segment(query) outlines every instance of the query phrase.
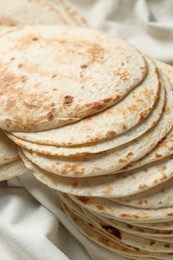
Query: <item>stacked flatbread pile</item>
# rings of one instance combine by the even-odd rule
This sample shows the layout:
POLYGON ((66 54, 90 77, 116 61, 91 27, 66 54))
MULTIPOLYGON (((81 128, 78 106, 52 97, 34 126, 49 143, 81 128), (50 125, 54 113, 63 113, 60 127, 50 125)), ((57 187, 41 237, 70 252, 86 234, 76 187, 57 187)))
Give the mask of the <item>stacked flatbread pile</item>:
POLYGON ((172 203, 173 149, 173 108, 173 92, 171 82, 171 73, 166 65, 154 61, 150 58, 143 55, 132 46, 116 37, 87 29, 72 28, 63 26, 57 27, 41 27, 22 27, 2 37, 0 44, 1 54, 0 60, 1 89, 0 126, 15 143, 20 146, 20 155, 27 168, 35 172, 36 178, 58 191, 65 210, 75 225, 90 239, 115 252, 133 259, 140 259, 144 257, 148 259, 172 259, 173 253, 173 207, 172 203))
MULTIPOLYGON (((82 27, 88 26, 86 21, 82 15, 66 0, 54 0, 50 1, 46 0, 20 0, 16 1, 10 0, 0 0, 0 35, 2 36, 6 34, 16 30, 16 26, 23 25, 63 25, 68 24, 73 26, 74 25, 82 27)), ((28 172, 19 156, 15 143, 11 142, 9 138, 0 129, 0 181, 8 179, 28 172)), ((7 109, 10 109, 11 103, 12 102, 8 102, 7 109)), ((10 75, 5 79, 6 81, 11 80, 10 75)), ((3 80, 3 78, 0 79, 3 80)))

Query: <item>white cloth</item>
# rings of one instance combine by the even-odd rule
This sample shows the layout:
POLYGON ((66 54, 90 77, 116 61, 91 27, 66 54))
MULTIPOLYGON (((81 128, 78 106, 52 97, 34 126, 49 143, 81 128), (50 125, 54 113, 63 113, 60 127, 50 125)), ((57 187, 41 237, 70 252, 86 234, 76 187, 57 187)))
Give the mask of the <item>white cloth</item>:
MULTIPOLYGON (((66 259, 75 260, 123 260, 124 258, 116 255, 105 249, 92 243, 73 227, 68 219, 61 209, 56 193, 36 180, 30 172, 28 174, 8 181, 8 187, 4 185, 0 184, 0 260, 68 260, 66 259)), ((131 42, 144 52, 160 60, 173 64, 173 0, 81 0, 71 0, 72 3, 77 6, 90 22, 91 27, 103 30, 118 35, 131 42)))

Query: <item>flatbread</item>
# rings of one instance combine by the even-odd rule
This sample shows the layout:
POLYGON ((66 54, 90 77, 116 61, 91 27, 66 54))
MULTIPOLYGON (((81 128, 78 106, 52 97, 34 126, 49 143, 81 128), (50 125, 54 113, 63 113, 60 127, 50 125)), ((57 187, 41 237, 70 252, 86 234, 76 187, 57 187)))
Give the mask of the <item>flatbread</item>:
MULTIPOLYGON (((143 158, 140 160, 132 163, 128 166, 122 171, 134 169, 150 163, 155 161, 160 160, 168 156, 173 154, 173 129, 171 129, 170 133, 159 143, 158 144, 152 151, 143 158)), ((157 65, 161 70, 168 78, 170 81, 172 87, 173 89, 173 66, 168 65, 157 61, 157 65)))
POLYGON ((4 134, 2 130, 0 130, 0 165, 2 165, 16 160, 20 157, 19 156, 17 148, 17 145, 13 142, 4 134))
POLYGON ((160 208, 173 207, 173 178, 172 178, 167 181, 158 185, 155 187, 144 192, 130 196, 122 198, 116 199, 115 201, 123 205, 125 205, 140 208, 156 209, 160 208))
POLYGON ((1 56, 0 60, 1 66, 1 88, 3 93, 0 97, 1 105, 0 111, 1 115, 0 122, 0 127, 9 131, 38 131, 52 129, 73 122, 100 111, 115 104, 126 95, 143 80, 147 72, 147 65, 142 55, 134 47, 122 40, 114 36, 88 29, 82 29, 78 27, 62 26, 50 26, 44 27, 38 26, 26 26, 2 37, 0 42, 1 56))
MULTIPOLYGON (((52 130, 34 133, 13 133, 16 137, 33 142, 42 144, 46 144, 58 146, 71 146, 85 144, 91 144, 91 146, 87 147, 83 147, 64 148, 64 153, 69 154, 77 154, 91 152, 93 149, 95 153, 106 149, 110 149, 119 145, 123 144, 124 139, 122 136, 120 142, 118 137, 121 133, 125 132, 136 125, 143 121, 152 110, 157 100, 159 93, 159 81, 158 76, 155 65, 153 64, 151 60, 147 58, 147 60, 149 67, 149 72, 145 80, 136 88, 124 99, 116 105, 96 115, 82 120, 74 124, 68 125, 67 126, 52 130), (92 142, 105 140, 115 136, 115 140, 108 140, 106 144, 105 143, 98 143, 92 145, 92 142)), ((154 115, 155 119, 159 116, 154 115)), ((137 134, 138 137, 138 131, 137 134)))
MULTIPOLYGON (((47 155, 60 156, 78 156, 82 155, 93 154, 108 150, 119 146, 129 142, 145 133, 145 132, 153 127, 157 123, 160 118, 162 114, 165 103, 165 90, 162 85, 161 89, 159 99, 153 110, 141 123, 127 131, 115 137, 101 142, 88 144, 89 145, 70 147, 59 147, 48 145, 39 144, 23 140, 11 134, 6 132, 6 133, 10 139, 20 146, 31 151, 47 155)), ((65 128, 69 128, 81 124, 85 119, 78 123, 66 126, 65 128)), ((114 110, 114 106, 106 111, 101 114, 106 114, 108 110, 114 110)), ((101 130, 98 124, 96 124, 95 129, 101 130)), ((79 137, 88 131, 82 131, 79 137)), ((62 134, 59 134, 58 137, 63 136, 63 127, 62 129, 62 134)), ((69 131, 73 134, 77 134, 76 131, 69 131)), ((115 114, 118 119, 118 113, 116 112, 115 114)), ((123 110, 126 111, 128 115, 128 109, 123 110)), ((104 117, 110 120, 108 116, 104 117)), ((128 121, 128 123, 130 119, 130 115, 128 121)), ((104 122, 101 119, 100 122, 104 122)), ((118 104, 123 103, 122 101, 118 104)), ((133 91, 135 92, 137 88, 133 91)), ((133 124, 135 121, 133 119, 133 124)), ((61 129, 60 127, 57 131, 61 129)), ((118 127, 118 124, 115 125, 118 127)), ((130 95, 129 93, 128 99, 130 95)), ((122 116, 119 117, 122 118, 122 116)), ((50 130, 53 131, 55 130, 50 130)))
POLYGON ((17 160, 16 161, 1 165, 0 168, 0 181, 8 180, 9 179, 14 177, 19 176, 28 172, 29 172, 27 168, 24 165, 21 159, 17 160))
POLYGON ((133 222, 133 226, 140 227, 148 228, 149 229, 153 229, 158 231, 158 230, 160 231, 161 230, 165 231, 165 234, 167 231, 167 235, 170 231, 171 233, 173 229, 173 221, 165 221, 167 222, 147 223, 137 223, 133 222))
POLYGON ((42 169, 34 164, 21 152, 19 152, 27 168, 35 172, 35 177, 45 184, 54 189, 60 191, 80 196, 95 196, 100 197, 115 198, 128 196, 156 186, 156 185, 170 179, 173 175, 172 169, 173 165, 173 159, 171 158, 164 160, 159 163, 154 163, 149 167, 143 167, 143 169, 138 169, 130 172, 122 173, 114 175, 106 176, 101 176, 85 178, 68 178, 52 174, 42 169))
POLYGON ((8 26, 25 25, 47 25, 66 24, 70 24, 72 23, 78 25, 84 25, 84 19, 80 19, 81 16, 77 13, 73 14, 73 7, 66 2, 61 1, 57 1, 58 6, 56 6, 52 3, 41 0, 19 0, 15 1, 11 0, 5 1, 7 0, 0 0, 0 25, 8 26))
MULTIPOLYGON (((78 214, 82 216, 83 216, 84 212, 85 214, 88 219, 88 220, 95 216, 109 225, 126 232, 132 234, 136 234, 134 235, 149 237, 155 239, 168 241, 166 239, 173 237, 173 230, 159 230, 151 229, 143 227, 136 227, 135 225, 119 221, 118 220, 105 217, 102 216, 95 213, 92 213, 85 208, 80 207, 76 202, 71 199, 68 195, 64 193, 58 192, 58 196, 70 207, 78 214)), ((159 228, 159 223, 156 224, 158 225, 157 227, 159 228)))
POLYGON ((139 223, 147 223, 156 222, 169 221, 173 219, 173 207, 156 209, 142 209, 134 208, 119 204, 110 200, 102 198, 80 197, 75 197, 77 196, 70 195, 70 197, 83 207, 85 207, 89 210, 97 213, 107 217, 117 219, 122 221, 126 221, 130 222, 131 220, 136 222, 139 223))
POLYGON ((97 228, 85 221, 85 222, 74 213, 65 205, 62 203, 63 208, 64 210, 71 220, 76 227, 78 229, 86 236, 90 239, 111 250, 121 255, 123 251, 124 256, 130 257, 129 256, 134 257, 132 256, 148 257, 149 256, 157 257, 157 259, 165 259, 165 257, 167 257, 166 259, 171 259, 172 254, 168 253, 148 252, 144 250, 139 249, 135 252, 132 250, 134 247, 131 250, 124 247, 119 244, 111 239, 102 232, 97 228))
POLYGON ((66 24, 68 24, 72 26, 75 25, 77 25, 81 27, 89 27, 89 25, 84 16, 80 14, 79 10, 73 5, 69 2, 71 1, 61 0, 45 0, 45 1, 53 6, 53 8, 56 8, 56 10, 59 14, 65 20, 66 24))

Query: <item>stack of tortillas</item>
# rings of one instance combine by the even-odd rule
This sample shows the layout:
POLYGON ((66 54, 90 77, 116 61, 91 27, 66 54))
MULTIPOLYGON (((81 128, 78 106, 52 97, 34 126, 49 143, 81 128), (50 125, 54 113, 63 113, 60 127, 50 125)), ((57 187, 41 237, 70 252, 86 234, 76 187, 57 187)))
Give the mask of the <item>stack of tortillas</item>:
MULTIPOLYGON (((72 26, 74 25, 82 27, 88 27, 87 23, 85 19, 68 1, 64 0, 54 0, 50 1, 46 0, 20 0, 16 1, 10 0, 0 0, 0 35, 2 36, 6 34, 16 30, 16 26, 27 25, 63 25, 67 24, 72 26)), ((9 138, 0 129, 0 181, 8 179, 12 177, 20 175, 28 172, 21 159, 19 159, 19 155, 15 143, 11 142, 9 138)), ((9 74, 5 80, 6 83, 11 82, 12 78, 11 79, 9 74)), ((10 109, 11 103, 8 102, 7 109, 10 109)), ((1 83, 3 79, 4 81, 4 77, 1 77, 1 83)))
POLYGON ((173 259, 173 253, 173 159, 173 69, 167 65, 157 62, 142 54, 128 43, 114 36, 91 30, 65 26, 26 26, 17 28, 1 36, 0 46, 1 54, 0 59, 1 101, 0 114, 0 126, 12 141, 19 146, 19 153, 26 167, 41 181, 57 191, 62 202, 63 208, 74 224, 85 236, 104 247, 131 259, 173 259))

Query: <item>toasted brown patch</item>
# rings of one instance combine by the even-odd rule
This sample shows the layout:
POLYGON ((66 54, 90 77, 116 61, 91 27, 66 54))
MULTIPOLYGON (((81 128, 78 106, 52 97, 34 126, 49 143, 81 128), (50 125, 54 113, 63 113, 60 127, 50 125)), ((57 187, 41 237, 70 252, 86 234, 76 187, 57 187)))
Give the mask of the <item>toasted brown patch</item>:
POLYGON ((64 101, 63 104, 66 105, 71 105, 73 101, 73 97, 72 96, 68 96, 68 95, 64 97, 64 101))
POLYGON ((104 209, 104 206, 102 205, 97 205, 96 208, 101 211, 105 210, 104 209))
POLYGON ((157 242, 152 240, 150 243, 151 246, 155 244, 157 242))
POLYGON ((78 200, 79 199, 82 203, 87 204, 90 200, 90 198, 81 196, 76 196, 78 200))
POLYGON ((53 116, 52 112, 48 112, 47 115, 48 120, 51 121, 52 120, 54 116, 53 116))
POLYGON ((139 189, 143 189, 148 186, 144 183, 143 183, 139 185, 139 189))
POLYGON ((104 230, 105 230, 114 236, 119 239, 122 239, 121 234, 121 232, 116 228, 112 226, 106 225, 101 225, 104 230))

